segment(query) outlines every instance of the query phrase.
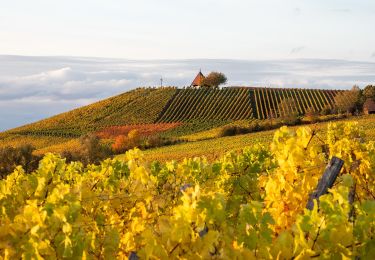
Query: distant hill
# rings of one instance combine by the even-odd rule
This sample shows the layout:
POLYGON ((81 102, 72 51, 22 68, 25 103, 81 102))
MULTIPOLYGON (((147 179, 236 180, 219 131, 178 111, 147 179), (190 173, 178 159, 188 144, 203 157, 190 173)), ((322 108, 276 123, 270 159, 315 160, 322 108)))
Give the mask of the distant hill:
POLYGON ((88 132, 95 132, 113 126, 119 126, 141 124, 166 123, 200 121, 204 122, 215 121, 231 121, 249 119, 267 119, 271 113, 276 117, 282 114, 279 107, 280 102, 285 99, 294 99, 297 106, 298 113, 303 114, 310 108, 319 112, 326 107, 332 107, 335 97, 341 90, 284 89, 243 87, 224 88, 220 90, 210 89, 179 89, 172 87, 164 87, 162 88, 140 88, 64 113, 30 124, 7 131, 7 134, 46 136, 77 137, 88 132))

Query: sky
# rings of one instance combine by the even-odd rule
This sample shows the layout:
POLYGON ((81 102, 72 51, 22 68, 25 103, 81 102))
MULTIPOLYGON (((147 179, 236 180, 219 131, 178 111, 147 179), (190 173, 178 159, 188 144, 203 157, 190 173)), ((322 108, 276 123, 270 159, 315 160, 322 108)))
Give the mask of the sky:
POLYGON ((228 78, 228 85, 319 88, 338 88, 347 89, 356 84, 362 87, 375 82, 375 36, 374 29, 375 1, 371 0, 195 0, 132 0, 66 0, 62 1, 44 0, 6 0, 1 2, 0 17, 0 131, 28 123, 141 86, 153 86, 159 84, 159 79, 163 76, 165 85, 188 86, 200 68, 205 73, 214 70, 224 72, 228 78))
POLYGON ((52 0, 5 0, 1 2, 0 19, 0 54, 79 56, 134 59, 183 59, 190 58, 265 59, 304 58, 321 58, 359 60, 375 60, 375 38, 374 29, 375 1, 371 0, 177 0, 78 0, 66 0, 62 1, 52 0))

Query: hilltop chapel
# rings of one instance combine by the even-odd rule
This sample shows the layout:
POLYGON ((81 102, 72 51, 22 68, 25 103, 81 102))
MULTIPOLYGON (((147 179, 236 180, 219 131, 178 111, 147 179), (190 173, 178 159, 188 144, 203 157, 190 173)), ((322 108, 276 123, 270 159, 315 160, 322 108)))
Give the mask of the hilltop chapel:
POLYGON ((206 77, 202 74, 201 69, 193 81, 190 86, 191 87, 199 88, 203 86, 203 81, 205 78, 206 77))

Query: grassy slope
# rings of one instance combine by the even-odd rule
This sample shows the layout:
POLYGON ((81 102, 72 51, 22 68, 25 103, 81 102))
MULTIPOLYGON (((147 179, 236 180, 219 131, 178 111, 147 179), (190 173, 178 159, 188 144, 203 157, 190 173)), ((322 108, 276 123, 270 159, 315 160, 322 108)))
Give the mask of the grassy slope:
POLYGON ((203 130, 199 132, 195 132, 190 134, 186 134, 180 137, 182 139, 190 141, 197 141, 215 138, 217 138, 220 134, 224 127, 230 126, 245 127, 249 127, 251 123, 256 122, 256 121, 260 122, 263 120, 254 119, 251 119, 247 120, 240 120, 221 124, 216 127, 213 127, 207 130, 203 130))
POLYGON ((27 144, 29 144, 33 145, 36 149, 40 149, 46 147, 47 147, 58 144, 62 144, 69 141, 74 140, 71 138, 59 137, 35 136, 24 136, 16 134, 5 134, 7 135, 2 135, 0 138, 0 147, 10 146, 15 147, 27 144))
POLYGON ((224 153, 228 151, 234 150, 241 149, 246 146, 250 146, 259 143, 265 143, 269 142, 272 137, 274 131, 265 131, 261 132, 243 135, 228 137, 217 138, 208 140, 193 142, 185 143, 169 146, 149 150, 143 151, 148 161, 157 160, 161 161, 174 160, 181 160, 187 157, 204 156, 211 160, 217 158, 224 153))
MULTIPOLYGON (((275 130, 269 130, 271 131, 266 131, 230 137, 225 137, 208 140, 180 144, 148 150, 143 152, 148 160, 158 160, 162 161, 173 160, 181 160, 186 157, 205 156, 210 160, 218 157, 224 153, 233 150, 238 150, 248 146, 260 143, 261 144, 268 145, 272 140, 275 130)), ((349 121, 358 121, 365 132, 367 139, 375 141, 375 115, 367 115, 369 116, 353 117, 347 119, 336 121, 338 122, 349 121)), ((318 135, 324 137, 328 122, 321 123, 312 125, 308 125, 308 127, 318 130, 318 135)), ((292 128, 297 128, 302 126, 296 126, 292 128)))

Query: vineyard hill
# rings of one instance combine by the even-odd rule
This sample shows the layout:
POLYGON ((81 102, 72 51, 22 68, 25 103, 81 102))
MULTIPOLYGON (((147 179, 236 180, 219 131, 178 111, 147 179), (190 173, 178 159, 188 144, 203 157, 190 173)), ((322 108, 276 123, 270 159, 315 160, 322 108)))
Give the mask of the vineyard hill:
POLYGON ((99 130, 110 126, 144 124, 220 120, 231 121, 247 119, 265 119, 282 115, 279 104, 286 99, 295 101, 295 112, 303 114, 309 109, 320 111, 327 107, 332 107, 335 96, 343 90, 294 89, 263 88, 247 87, 229 87, 221 89, 197 89, 193 88, 181 89, 173 87, 162 87, 160 88, 138 88, 104 100, 24 126, 7 131, 9 133, 47 135, 78 136, 85 133, 99 130))

